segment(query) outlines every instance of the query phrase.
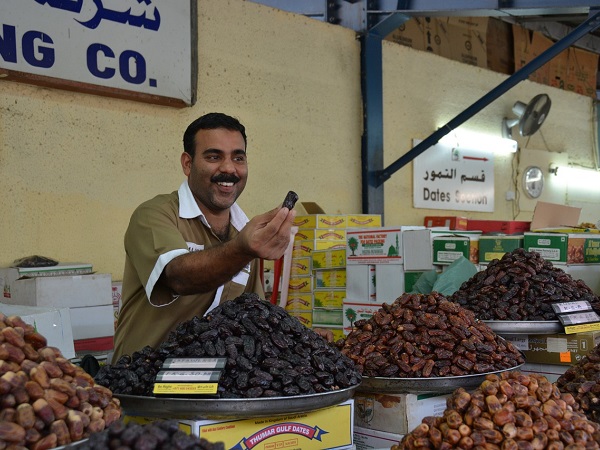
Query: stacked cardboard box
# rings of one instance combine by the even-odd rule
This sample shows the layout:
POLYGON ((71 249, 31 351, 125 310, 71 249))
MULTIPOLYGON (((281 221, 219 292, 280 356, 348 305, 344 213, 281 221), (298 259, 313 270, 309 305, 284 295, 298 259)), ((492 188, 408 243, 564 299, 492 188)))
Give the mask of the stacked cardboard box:
MULTIPOLYGON (((596 98, 596 84, 599 54, 594 53, 573 47, 569 47, 529 76, 529 80, 596 98)), ((554 41, 539 32, 530 30, 515 24, 513 27, 515 71, 519 69, 552 46, 554 41)))
MULTIPOLYGON (((389 34, 385 39, 417 50, 426 51, 457 61, 511 75, 553 45, 554 41, 540 32, 533 31, 516 24, 512 25, 499 19, 484 17, 414 17, 389 34)), ((599 55, 576 47, 570 47, 553 58, 529 76, 529 80, 596 98, 596 81, 599 55)))
POLYGON ((346 293, 347 276, 346 267, 346 242, 348 230, 355 226, 368 227, 381 225, 381 216, 364 214, 348 215, 307 214, 296 216, 294 224, 298 229, 294 239, 286 310, 308 327, 328 328, 332 331, 336 340, 343 337, 342 326, 342 302, 346 293))
POLYGON ((84 354, 90 352, 107 352, 113 349, 114 319, 112 297, 111 274, 92 273, 92 264, 64 264, 43 268, 24 268, 10 267, 0 269, 0 284, 3 294, 2 300, 5 304, 62 308, 69 309, 75 352, 84 354))
POLYGON ((343 304, 343 326, 345 335, 350 332, 355 321, 368 318, 385 303, 391 303, 406 291, 407 282, 413 283, 416 278, 425 271, 433 269, 432 255, 431 248, 431 231, 422 226, 400 226, 392 227, 353 229, 347 231, 346 262, 347 279, 346 294, 343 304))
POLYGON ((505 74, 512 74, 514 69, 513 40, 510 24, 494 18, 480 17, 414 17, 388 35, 385 39, 419 50, 427 51, 441 56, 468 64, 490 69, 505 74))

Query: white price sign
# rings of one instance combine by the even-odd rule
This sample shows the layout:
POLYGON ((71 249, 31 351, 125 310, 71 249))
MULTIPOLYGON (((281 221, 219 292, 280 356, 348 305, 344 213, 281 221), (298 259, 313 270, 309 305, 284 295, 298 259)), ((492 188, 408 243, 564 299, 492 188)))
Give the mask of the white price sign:
MULTIPOLYGON (((426 150, 413 160, 413 200, 415 208, 494 212, 494 156, 492 152, 455 148, 449 145, 439 143, 426 150)), ((420 140, 414 140, 413 145, 419 144, 420 140)))
POLYGON ((0 0, 0 71, 4 70, 5 79, 87 92, 126 97, 128 92, 137 93, 131 98, 149 102, 185 106, 193 103, 192 78, 192 4, 190 0, 0 0))

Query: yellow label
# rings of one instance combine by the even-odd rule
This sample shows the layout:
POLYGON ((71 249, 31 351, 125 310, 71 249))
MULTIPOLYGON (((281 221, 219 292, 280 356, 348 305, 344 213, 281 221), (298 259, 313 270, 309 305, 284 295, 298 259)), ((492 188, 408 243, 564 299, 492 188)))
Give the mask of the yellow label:
POLYGON ((577 325, 565 326, 565 334, 570 334, 584 332, 596 331, 600 330, 600 322, 592 322, 594 323, 581 324, 577 325))
POLYGON ((190 395, 207 394, 217 394, 218 383, 155 383, 153 393, 156 394, 190 395))

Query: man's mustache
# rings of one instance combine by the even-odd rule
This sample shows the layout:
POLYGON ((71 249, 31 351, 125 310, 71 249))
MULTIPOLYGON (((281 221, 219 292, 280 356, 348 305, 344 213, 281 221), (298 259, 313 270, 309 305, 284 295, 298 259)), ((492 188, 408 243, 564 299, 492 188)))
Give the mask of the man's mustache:
POLYGON ((228 174, 222 174, 214 176, 211 178, 211 182, 220 183, 218 182, 222 182, 229 183, 227 182, 235 183, 239 182, 240 178, 234 175, 228 174))

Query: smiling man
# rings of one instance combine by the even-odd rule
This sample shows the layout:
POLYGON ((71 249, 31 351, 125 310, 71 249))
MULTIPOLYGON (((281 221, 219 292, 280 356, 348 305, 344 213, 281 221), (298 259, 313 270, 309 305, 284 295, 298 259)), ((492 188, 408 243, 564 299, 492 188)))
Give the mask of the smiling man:
POLYGON ((221 302, 233 299, 245 292, 254 292, 264 299, 264 293, 260 282, 259 259, 275 260, 282 256, 288 245, 295 211, 281 206, 249 220, 236 202, 245 187, 248 175, 245 128, 237 119, 221 113, 209 113, 189 124, 183 138, 184 151, 181 156, 181 165, 186 179, 177 191, 159 196, 145 202, 134 211, 124 238, 126 257, 123 280, 122 305, 115 334, 114 362, 121 356, 140 350, 147 345, 156 348, 180 323, 205 314, 221 302))

